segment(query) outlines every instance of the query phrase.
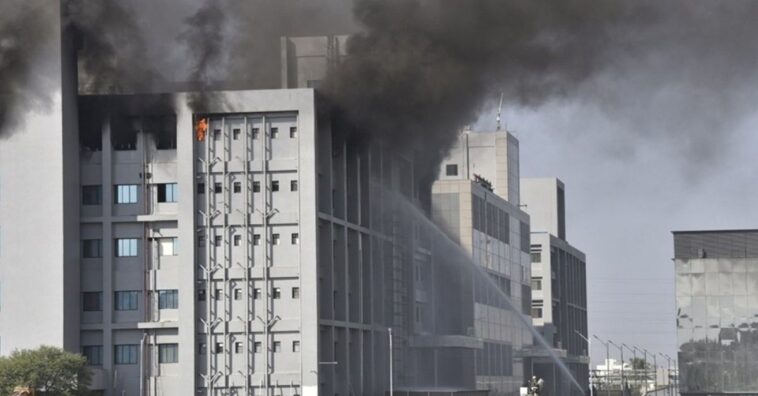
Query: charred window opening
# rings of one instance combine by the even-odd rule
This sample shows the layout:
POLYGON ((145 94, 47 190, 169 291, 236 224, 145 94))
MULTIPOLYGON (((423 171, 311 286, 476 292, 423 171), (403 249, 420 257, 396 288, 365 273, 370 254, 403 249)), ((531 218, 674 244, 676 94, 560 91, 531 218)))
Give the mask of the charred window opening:
POLYGON ((137 136, 139 128, 138 119, 127 117, 115 117, 112 119, 111 132, 111 137, 113 149, 117 151, 133 151, 137 149, 137 136))
POLYGON ((145 117, 143 120, 143 130, 145 133, 153 136, 157 150, 175 150, 177 147, 177 142, 176 119, 174 115, 167 115, 165 116, 157 116, 145 117))
POLYGON ((102 151, 102 121, 99 116, 80 112, 79 123, 79 134, 80 148, 92 151, 102 151))

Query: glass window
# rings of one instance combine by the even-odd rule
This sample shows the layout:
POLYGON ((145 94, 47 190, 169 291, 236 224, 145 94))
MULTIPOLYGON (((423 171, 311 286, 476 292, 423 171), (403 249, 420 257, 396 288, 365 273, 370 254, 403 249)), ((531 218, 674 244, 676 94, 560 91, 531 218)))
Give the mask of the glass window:
POLYGON ((280 243, 280 234, 276 233, 272 235, 272 243, 275 245, 279 245, 280 243))
POLYGON ((291 180, 290 185, 290 190, 293 191, 298 191, 298 181, 296 180, 291 180))
POLYGON ((242 289, 238 288, 235 288, 233 291, 233 296, 234 300, 241 300, 242 298, 242 289))
POLYGON ((273 344, 273 351, 276 352, 281 352, 281 342, 279 341, 274 341, 273 344))
POLYGON ((198 289, 198 301, 206 301, 207 297, 207 294, 206 289, 198 289))
POLYGON ((218 141, 221 140, 222 135, 222 131, 219 129, 214 129, 213 134, 213 136, 214 140, 218 141))
POLYGON ((178 253, 178 238, 161 238, 158 240, 159 246, 159 252, 161 256, 176 256, 178 253))
POLYGON ((219 342, 218 341, 215 345, 215 353, 219 354, 224 352, 224 347, 223 343, 219 342))
POLYGON ((115 253, 116 257, 136 257, 138 254, 138 239, 132 238, 127 238, 125 239, 116 239, 116 248, 115 253))
POLYGON ((252 135, 253 139, 258 139, 259 135, 260 128, 252 128, 252 135))
POLYGON ((233 192, 236 193, 241 193, 241 182, 234 182, 233 185, 233 192))
POLYGON ((256 246, 260 244, 260 235, 258 234, 254 234, 253 239, 253 244, 256 245, 256 246))
POLYGON ((102 205, 102 187, 99 185, 92 185, 90 186, 82 186, 82 205, 102 205))
POLYGON ((233 128, 233 140, 239 140, 241 134, 241 130, 239 128, 235 128, 234 130, 233 128))
POLYGON ((174 290, 159 290, 159 309, 178 309, 178 290, 172 289, 174 290))
POLYGON ((279 190, 279 181, 274 180, 273 182, 272 180, 271 190, 274 192, 278 192, 279 190))
POLYGON ((157 184, 158 194, 158 203, 173 203, 177 202, 178 198, 178 183, 170 183, 168 184, 157 184))
POLYGON ((205 194, 205 184, 203 183, 198 183, 197 186, 197 194, 205 194))
POLYGON ((222 183, 218 182, 214 183, 214 193, 222 193, 223 189, 222 187, 222 183))
POLYGON ((174 343, 170 344, 158 344, 159 354, 159 363, 163 364, 172 363, 178 363, 178 344, 174 343))
POLYGON ((82 346, 82 354, 87 360, 87 364, 91 366, 98 366, 102 365, 102 349, 103 349, 102 345, 91 346, 82 346))
POLYGON ((82 295, 82 307, 84 312, 91 312, 102 311, 102 292, 83 292, 82 295))
POLYGON ((222 236, 214 236, 214 244, 216 247, 220 247, 222 243, 223 239, 222 236))
POLYGON ((272 127, 271 130, 271 137, 274 138, 278 138, 279 132, 279 128, 277 127, 272 127))
POLYGON ((242 342, 237 341, 234 345, 234 350, 235 354, 241 354, 243 350, 243 346, 242 342))
POLYGON ((281 289, 277 287, 273 288, 273 298, 276 299, 280 299, 281 297, 281 289))
POLYGON ((291 244, 295 245, 298 244, 299 244, 299 234, 297 233, 292 233, 291 236, 291 244))
POLYGON ((138 202, 137 195, 137 185, 115 185, 115 204, 134 204, 138 202))
POLYGON ((457 176, 458 174, 458 165, 456 164, 447 164, 446 167, 446 175, 449 176, 457 176))
POLYGON ((299 287, 293 287, 291 293, 292 299, 299 299, 300 297, 300 291, 299 287))
POLYGON ((290 127, 290 138, 297 138, 298 131, 297 127, 290 127))
POLYGON ((137 364, 138 358, 138 344, 124 344, 120 345, 114 345, 114 363, 123 365, 124 364, 137 364))
POLYGON ((102 239, 93 239, 91 240, 83 240, 82 247, 82 258, 98 258, 102 257, 102 239))
POLYGON ((260 182, 256 181, 254 182, 253 183, 253 192, 260 192, 260 182))
POLYGON ((254 342, 254 352, 256 353, 260 353, 262 350, 262 343, 260 342, 254 342))
POLYGON ((138 299, 139 291, 116 291, 114 294, 114 309, 117 311, 130 311, 138 309, 138 299))
POLYGON ((261 295, 261 289, 259 288, 255 288, 253 292, 253 295, 254 299, 260 299, 261 295))
POLYGON ((241 235, 234 235, 233 238, 233 242, 234 246, 239 246, 241 243, 241 235))
POLYGON ((299 352, 300 350, 300 342, 298 341, 293 341, 292 344, 292 351, 295 352, 299 352))
POLYGON ((531 287, 533 291, 542 290, 542 278, 532 278, 531 281, 531 287))
POLYGON ((543 308, 541 307, 532 307, 531 310, 531 317, 534 318, 542 318, 542 312, 543 308))

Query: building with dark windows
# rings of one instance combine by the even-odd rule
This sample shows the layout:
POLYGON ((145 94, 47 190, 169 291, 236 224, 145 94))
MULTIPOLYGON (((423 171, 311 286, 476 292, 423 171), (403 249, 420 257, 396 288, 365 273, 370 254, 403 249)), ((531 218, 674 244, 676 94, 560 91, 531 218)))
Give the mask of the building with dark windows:
POLYGON ((476 380, 476 389, 489 391, 491 395, 515 395, 530 375, 530 363, 525 357, 533 344, 533 336, 524 324, 530 322, 529 313, 531 305, 529 246, 529 216, 518 207, 518 141, 508 132, 480 132, 464 131, 450 154, 442 163, 437 181, 432 185, 432 219, 465 254, 461 261, 479 268, 472 276, 463 278, 474 292, 461 301, 471 307, 466 310, 473 313, 473 326, 469 332, 478 341, 473 350, 474 362, 470 368, 476 380), (511 304, 503 300, 505 295, 511 304))
POLYGON ((676 280, 677 328, 679 373, 679 390, 683 396, 695 396, 735 394, 744 395, 758 395, 758 230, 725 230, 721 231, 673 231, 676 280))
MULTIPOLYGON (((548 344, 554 348, 554 352, 562 359, 577 381, 586 389, 588 385, 589 359, 587 342, 581 336, 588 337, 586 282, 586 261, 584 253, 571 245, 566 238, 565 205, 565 185, 557 178, 521 178, 521 194, 522 202, 532 222, 531 249, 532 275, 531 279, 532 299, 531 314, 534 324, 548 344)), ((581 395, 580 391, 574 387, 545 353, 535 349, 535 356, 532 360, 534 374, 546 380, 548 396, 581 395)))

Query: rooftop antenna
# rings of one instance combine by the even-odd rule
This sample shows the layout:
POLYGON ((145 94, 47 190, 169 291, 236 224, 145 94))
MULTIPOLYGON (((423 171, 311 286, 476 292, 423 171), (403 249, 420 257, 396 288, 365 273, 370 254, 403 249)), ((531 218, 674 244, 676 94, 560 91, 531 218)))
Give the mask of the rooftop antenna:
POLYGON ((497 115, 497 131, 500 131, 501 129, 502 108, 504 95, 502 91, 500 95, 498 110, 497 115))

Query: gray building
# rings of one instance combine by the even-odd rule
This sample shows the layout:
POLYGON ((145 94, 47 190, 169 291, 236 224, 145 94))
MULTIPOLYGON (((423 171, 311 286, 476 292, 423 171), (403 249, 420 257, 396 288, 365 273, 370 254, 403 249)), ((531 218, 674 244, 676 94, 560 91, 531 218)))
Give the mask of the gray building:
POLYGON ((532 335, 528 329, 531 294, 529 287, 531 272, 529 257, 529 216, 518 207, 518 141, 506 132, 483 133, 464 131, 448 157, 442 162, 438 179, 432 186, 432 218, 466 256, 460 260, 477 269, 464 279, 470 282, 473 292, 466 303, 473 314, 473 326, 470 333, 479 341, 480 346, 473 351, 475 360, 472 367, 477 389, 487 390, 493 395, 516 395, 528 375, 529 363, 524 357, 533 344, 532 335), (486 179, 485 175, 499 184, 493 185, 486 179))
MULTIPOLYGON (((103 395, 316 395, 383 394, 389 387, 391 355, 396 388, 475 395, 475 376, 469 368, 481 346, 469 332, 474 320, 458 297, 471 292, 434 263, 444 250, 437 250, 421 226, 424 197, 429 195, 415 173, 413 152, 360 143, 333 126, 328 109, 319 108, 313 89, 212 92, 203 110, 192 110, 187 103, 199 93, 173 93, 162 95, 77 95, 76 61, 67 35, 60 33, 44 54, 54 60, 57 87, 50 110, 39 114, 31 110, 0 145, 0 352, 48 344, 85 354, 94 374, 92 389, 103 395), (394 329, 394 350, 388 348, 388 328, 394 329)), ((517 265, 528 269, 528 256, 521 246, 517 265)), ((513 227, 513 240, 519 240, 519 227, 513 227)))
MULTIPOLYGON (((586 282, 586 263, 585 254, 571 245, 566 238, 565 203, 565 185, 557 178, 521 178, 521 196, 524 209, 532 220, 531 245, 532 276, 531 280, 532 298, 531 316, 535 325, 545 340, 563 361, 583 388, 588 389, 589 360, 587 343, 581 336, 588 337, 586 282)), ((536 354, 532 361, 534 374, 545 380, 548 386, 547 394, 552 396, 581 395, 581 391, 572 386, 567 378, 548 356, 536 354)))
POLYGON ((758 327, 758 230, 673 231, 676 286, 679 390, 682 395, 724 395, 729 394, 758 395, 758 339, 755 334, 758 327))

